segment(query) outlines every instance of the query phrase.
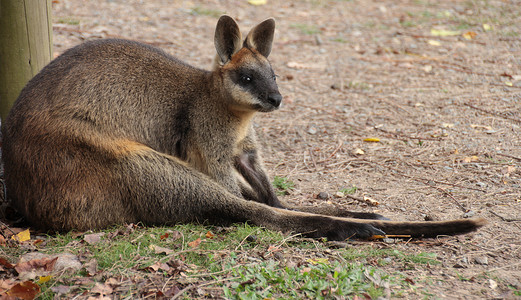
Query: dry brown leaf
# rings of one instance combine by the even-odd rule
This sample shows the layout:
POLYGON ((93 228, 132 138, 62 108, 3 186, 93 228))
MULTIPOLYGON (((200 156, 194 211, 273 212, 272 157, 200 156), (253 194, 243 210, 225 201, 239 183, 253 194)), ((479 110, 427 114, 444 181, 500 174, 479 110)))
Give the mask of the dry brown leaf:
POLYGON ((193 241, 188 243, 188 246, 192 248, 194 248, 198 246, 200 246, 198 245, 202 242, 201 238, 199 238, 193 241))
POLYGON ((83 239, 87 244, 92 245, 99 243, 101 241, 101 237, 105 235, 105 233, 96 233, 92 234, 86 234, 83 239))
POLYGON ((16 265, 15 268, 18 273, 21 273, 30 271, 40 269, 44 271, 49 272, 53 270, 57 260, 58 260, 58 256, 53 258, 48 258, 36 259, 25 262, 21 262, 16 265))
POLYGON ((210 231, 208 231, 205 236, 207 237, 205 238, 210 238, 208 239, 214 238, 214 234, 210 231))
POLYGON ((7 295, 15 297, 26 300, 30 300, 35 299, 38 294, 40 291, 40 287, 36 284, 31 281, 25 281, 17 284, 13 286, 7 291, 7 295))
POLYGON ((154 250, 155 255, 156 254, 160 254, 165 253, 163 254, 169 255, 175 252, 172 250, 168 248, 162 247, 155 245, 150 245, 149 247, 154 250))
POLYGON ((369 197, 365 196, 364 195, 363 199, 366 203, 372 206, 378 206, 379 204, 379 202, 369 197))
POLYGON ((167 272, 171 269, 169 265, 160 261, 159 261, 155 263, 144 269, 152 272, 152 271, 156 272, 159 270, 165 271, 167 272))
POLYGON ((463 162, 467 163, 479 161, 479 157, 474 155, 475 156, 471 156, 463 158, 463 162))
POLYGON ((9 289, 13 286, 15 285, 15 281, 11 279, 0 279, 0 292, 5 291, 9 289))
POLYGON ((113 290, 108 284, 100 283, 96 282, 94 287, 92 288, 90 292, 94 294, 107 295, 108 295, 112 294, 113 290))
POLYGON ((96 259, 91 259, 89 262, 84 265, 84 267, 89 277, 90 276, 95 276, 98 271, 98 264, 96 259))

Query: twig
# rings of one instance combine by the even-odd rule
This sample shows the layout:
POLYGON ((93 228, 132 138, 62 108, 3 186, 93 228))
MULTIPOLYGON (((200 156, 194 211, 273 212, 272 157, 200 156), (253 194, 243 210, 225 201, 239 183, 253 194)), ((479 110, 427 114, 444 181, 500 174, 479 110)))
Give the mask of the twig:
POLYGON ((423 178, 419 177, 416 177, 404 174, 403 171, 387 166, 382 165, 372 161, 365 159, 361 159, 364 161, 383 167, 391 170, 396 172, 397 174, 407 178, 429 185, 428 182, 432 182, 440 184, 447 185, 460 188, 474 190, 486 193, 486 191, 481 189, 470 187, 468 187, 457 184, 430 179, 423 178))
POLYGON ((310 157, 314 167, 315 171, 317 170, 317 165, 313 154, 311 148, 307 149, 309 150, 310 157))
POLYGON ((395 136, 396 136, 396 138, 400 140, 405 141, 412 139, 421 140, 425 140, 440 141, 443 139, 439 138, 435 138, 417 137, 410 136, 400 133, 387 131, 387 130, 374 126, 374 129, 381 131, 385 133, 391 134, 395 136), (400 136, 404 137, 404 139, 398 138, 398 136, 400 136))
POLYGON ((507 154, 497 153, 496 154, 498 155, 510 158, 516 160, 521 161, 521 157, 512 156, 507 154))
POLYGON ((430 184, 427 182, 426 184, 433 188, 437 189, 442 192, 446 195, 450 197, 453 201, 464 213, 470 211, 462 205, 452 194, 444 189, 440 188, 441 187, 434 186, 430 184))
POLYGON ((491 210, 490 211, 490 212, 498 217, 503 221, 508 222, 512 222, 521 221, 521 218, 506 218, 491 210))
POLYGON ((367 204, 367 202, 362 198, 354 196, 349 194, 345 194, 344 196, 351 199, 355 200, 362 203, 367 204))
POLYGON ((496 116, 513 121, 516 123, 521 124, 521 120, 498 113, 497 112, 489 111, 479 107, 477 107, 469 103, 464 103, 464 105, 473 109, 489 114, 496 116))
POLYGON ((184 293, 189 290, 194 288, 198 288, 214 284, 220 282, 228 281, 237 279, 241 278, 238 275, 237 277, 225 278, 217 280, 210 281, 199 285, 193 284, 186 287, 181 290, 171 298, 174 300, 180 297, 184 293))

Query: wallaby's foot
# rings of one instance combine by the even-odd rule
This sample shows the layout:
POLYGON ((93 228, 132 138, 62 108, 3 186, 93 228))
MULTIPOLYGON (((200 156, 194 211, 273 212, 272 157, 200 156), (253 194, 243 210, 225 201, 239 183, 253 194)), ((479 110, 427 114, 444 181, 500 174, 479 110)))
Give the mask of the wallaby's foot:
POLYGON ((353 222, 319 216, 317 216, 316 221, 321 224, 315 228, 317 228, 316 232, 311 232, 304 235, 315 238, 320 237, 326 237, 328 240, 341 241, 352 238, 366 239, 374 235, 385 235, 385 232, 369 224, 353 222), (327 220, 323 219, 327 218, 327 220))

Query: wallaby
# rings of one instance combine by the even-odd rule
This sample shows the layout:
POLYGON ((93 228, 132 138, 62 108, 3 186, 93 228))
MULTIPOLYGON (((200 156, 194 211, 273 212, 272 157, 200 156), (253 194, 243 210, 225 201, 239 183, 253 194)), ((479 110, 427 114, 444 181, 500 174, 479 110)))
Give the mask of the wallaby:
POLYGON ((471 232, 486 223, 481 218, 434 222, 392 222, 377 214, 351 212, 339 209, 304 208, 300 211, 283 205, 277 197, 263 167, 252 125, 252 118, 256 112, 268 112, 278 109, 282 100, 273 70, 267 58, 271 52, 275 26, 273 18, 254 26, 243 42, 238 25, 230 16, 222 16, 217 23, 214 41, 217 52, 217 62, 211 72, 195 68, 153 47, 133 41, 111 39, 87 42, 67 51, 54 60, 30 81, 21 93, 3 126, 3 156, 8 194, 17 208, 31 224, 40 229, 58 231, 98 229, 117 224, 136 222, 153 225, 192 222, 207 222, 211 224, 246 222, 278 231, 301 233, 306 236, 342 240, 352 237, 364 238, 377 234, 409 234, 413 236, 430 236, 471 232))

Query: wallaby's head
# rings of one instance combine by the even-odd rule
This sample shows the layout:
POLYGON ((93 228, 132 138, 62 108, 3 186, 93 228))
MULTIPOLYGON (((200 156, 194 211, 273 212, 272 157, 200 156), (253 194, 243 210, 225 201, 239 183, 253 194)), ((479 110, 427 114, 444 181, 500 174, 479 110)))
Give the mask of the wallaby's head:
POLYGON ((243 42, 237 23, 230 16, 222 16, 217 23, 214 41, 217 52, 217 62, 214 71, 221 74, 231 109, 241 111, 256 111, 267 112, 277 109, 281 103, 282 97, 278 90, 275 74, 267 58, 271 51, 275 26, 275 21, 271 18, 266 20, 254 27, 243 42))

